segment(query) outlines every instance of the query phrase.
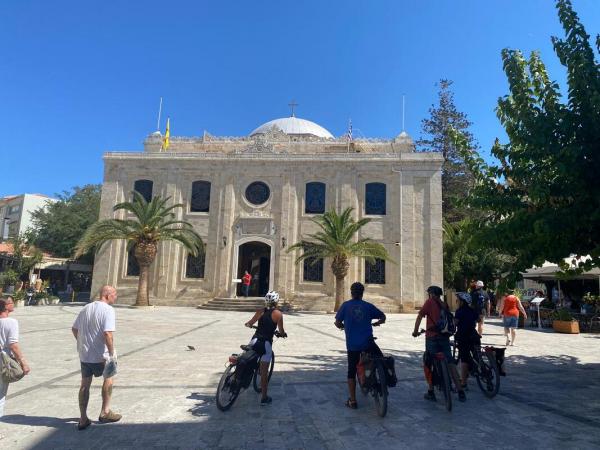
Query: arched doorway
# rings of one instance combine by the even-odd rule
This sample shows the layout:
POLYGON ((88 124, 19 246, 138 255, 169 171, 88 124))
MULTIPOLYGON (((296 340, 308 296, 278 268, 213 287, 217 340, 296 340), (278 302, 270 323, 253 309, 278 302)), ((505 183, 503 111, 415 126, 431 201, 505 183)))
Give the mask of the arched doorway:
MULTIPOLYGON (((271 249, 269 245, 261 242, 254 241, 245 243, 239 246, 238 265, 238 278, 242 278, 246 269, 252 277, 252 281, 249 292, 249 296, 263 296, 268 292, 269 288, 270 265, 271 249)), ((243 294, 241 284, 238 284, 237 291, 237 295, 240 296, 243 294)))

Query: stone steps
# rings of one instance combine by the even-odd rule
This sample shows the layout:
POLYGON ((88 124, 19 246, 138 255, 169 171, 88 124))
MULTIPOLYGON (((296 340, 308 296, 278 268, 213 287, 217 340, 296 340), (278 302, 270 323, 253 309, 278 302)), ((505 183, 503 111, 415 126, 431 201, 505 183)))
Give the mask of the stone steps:
POLYGON ((255 297, 223 298, 218 298, 211 299, 207 304, 197 306, 198 309, 214 310, 221 311, 232 311, 253 312, 264 307, 264 298, 260 297, 255 297))

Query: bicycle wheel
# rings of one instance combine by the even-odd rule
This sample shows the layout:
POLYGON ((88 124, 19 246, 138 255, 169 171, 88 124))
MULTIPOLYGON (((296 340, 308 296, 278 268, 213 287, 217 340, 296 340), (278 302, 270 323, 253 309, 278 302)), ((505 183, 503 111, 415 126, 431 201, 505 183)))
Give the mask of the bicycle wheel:
POLYGON ((452 409, 451 385, 449 371, 447 362, 445 359, 435 360, 439 371, 439 380, 442 393, 443 394, 447 411, 450 412, 452 409))
POLYGON ((375 362, 375 373, 376 379, 373 387, 374 397, 376 408, 377 414, 381 417, 385 417, 387 411, 388 397, 388 393, 387 380, 383 363, 379 358, 375 362))
POLYGON ((219 410, 224 411, 228 410, 232 406, 239 394, 240 390, 240 386, 236 383, 232 383, 236 365, 228 365, 219 382, 216 394, 216 404, 219 410))
MULTIPOLYGON (((260 364, 260 359, 254 372, 253 377, 253 388, 257 393, 261 393, 262 389, 261 387, 260 364)), ((273 372, 274 366, 275 355, 273 351, 272 356, 270 363, 268 377, 268 381, 270 381, 273 372)))
POLYGON ((487 398, 492 398, 497 395, 500 385, 500 379, 499 370, 494 355, 490 352, 485 352, 484 354, 480 353, 479 369, 476 373, 476 379, 479 387, 487 398))

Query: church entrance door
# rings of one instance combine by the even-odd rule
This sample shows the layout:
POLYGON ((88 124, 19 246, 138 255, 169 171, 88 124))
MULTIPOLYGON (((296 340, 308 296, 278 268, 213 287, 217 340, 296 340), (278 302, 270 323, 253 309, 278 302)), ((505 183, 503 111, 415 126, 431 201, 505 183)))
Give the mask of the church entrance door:
MULTIPOLYGON (((254 297, 263 296, 268 292, 269 288, 270 260, 271 250, 269 245, 261 242, 249 242, 239 246, 238 267, 238 278, 242 278, 246 269, 252 277, 252 280, 249 291, 249 295, 254 297)), ((243 294, 241 282, 237 288, 237 295, 242 296, 243 294)))

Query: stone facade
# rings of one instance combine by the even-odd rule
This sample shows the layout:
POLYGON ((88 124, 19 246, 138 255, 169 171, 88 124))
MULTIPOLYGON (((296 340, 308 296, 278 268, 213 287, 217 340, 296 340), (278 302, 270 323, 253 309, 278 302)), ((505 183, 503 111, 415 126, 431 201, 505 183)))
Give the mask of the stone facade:
MULTIPOLYGON (((206 243, 203 278, 186 278, 186 253, 177 243, 167 242, 160 245, 157 258, 151 269, 151 304, 195 305, 204 303, 215 297, 230 297, 236 295, 237 283, 233 282, 243 274, 240 258, 251 258, 243 244, 258 242, 268 246, 260 267, 265 288, 277 290, 286 301, 301 309, 330 310, 333 304, 334 282, 328 260, 324 261, 323 282, 304 281, 303 264, 295 265, 295 254, 286 252, 289 246, 316 229, 311 219, 315 214, 306 214, 306 183, 319 181, 325 185, 325 209, 353 207, 355 219, 365 217, 366 184, 385 183, 385 214, 369 215, 372 220, 362 231, 362 235, 382 243, 395 261, 385 263, 385 284, 366 284, 366 297, 388 311, 410 311, 423 302, 425 288, 431 284, 442 285, 441 156, 435 153, 415 153, 412 140, 404 133, 394 140, 359 140, 348 144, 347 140, 289 135, 274 127, 270 132, 243 138, 217 138, 207 134, 199 138, 171 138, 168 151, 161 151, 162 137, 156 132, 144 141, 144 152, 106 153, 100 218, 124 218, 124 212, 113 213, 112 208, 116 203, 129 199, 136 180, 152 180, 152 195, 165 196, 185 206, 178 211, 178 218, 191 222, 206 243), (209 212, 192 212, 190 206, 193 181, 210 182, 209 212), (269 187, 268 201, 255 206, 247 199, 246 189, 252 182, 263 182, 269 187)), ((94 266, 93 293, 105 282, 119 288, 119 302, 133 303, 137 286, 137 277, 127 276, 127 254, 125 243, 115 241, 101 250, 94 266)), ((351 262, 346 284, 358 280, 365 282, 365 262, 354 258, 351 262)))

